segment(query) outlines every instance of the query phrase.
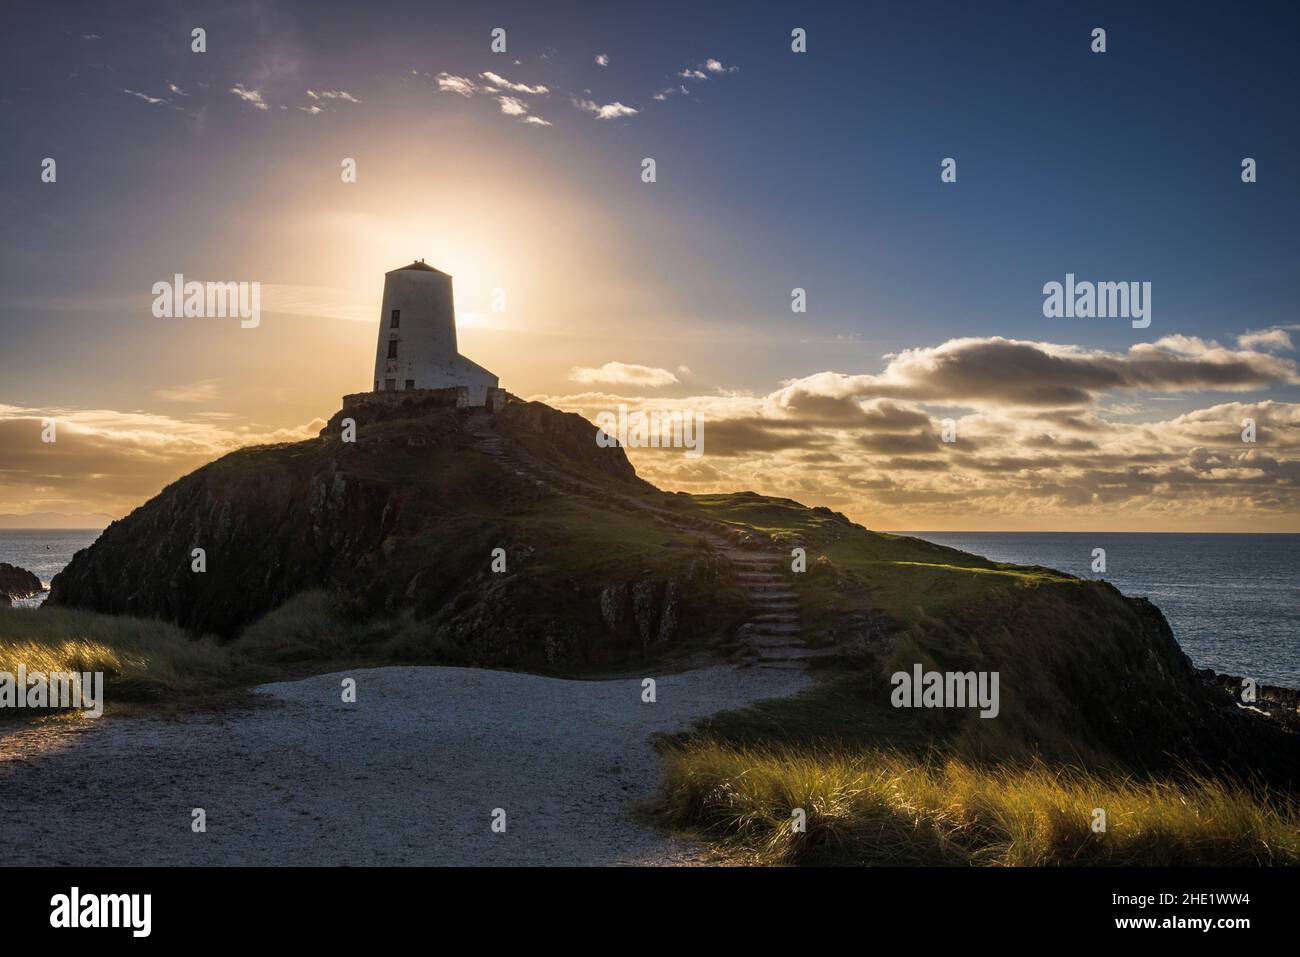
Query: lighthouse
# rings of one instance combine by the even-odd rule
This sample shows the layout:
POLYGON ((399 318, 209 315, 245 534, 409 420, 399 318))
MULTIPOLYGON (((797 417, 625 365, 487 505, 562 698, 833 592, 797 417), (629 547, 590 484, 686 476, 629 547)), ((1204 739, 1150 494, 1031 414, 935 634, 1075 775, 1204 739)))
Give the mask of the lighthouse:
POLYGON ((376 392, 467 387, 469 406, 482 406, 487 402, 488 390, 498 386, 498 377, 458 353, 451 277, 420 260, 386 273, 375 364, 374 387, 376 392))

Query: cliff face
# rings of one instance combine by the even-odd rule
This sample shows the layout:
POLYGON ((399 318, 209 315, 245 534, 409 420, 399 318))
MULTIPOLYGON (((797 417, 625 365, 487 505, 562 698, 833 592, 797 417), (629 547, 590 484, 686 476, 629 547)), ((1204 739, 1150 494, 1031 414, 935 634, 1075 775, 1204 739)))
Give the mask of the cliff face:
POLYGON ((638 629, 604 622, 601 594, 608 588, 633 587, 650 596, 641 621, 653 620, 654 641, 676 641, 714 624, 719 613, 694 594, 717 572, 698 562, 691 543, 634 514, 606 514, 542 488, 541 478, 558 470, 583 476, 611 494, 662 495, 640 480, 620 448, 600 448, 590 422, 537 403, 513 401, 496 413, 450 407, 438 393, 412 393, 409 402, 359 402, 335 415, 316 440, 236 451, 181 479, 103 533, 54 579, 48 604, 166 619, 192 631, 228 637, 302 591, 321 587, 337 595, 346 613, 357 618, 413 612, 443 641, 459 645, 473 663, 581 663, 643 648, 638 629), (519 450, 529 467, 501 461, 501 447, 519 450), (342 441, 348 418, 355 422, 355 442, 342 441), (642 542, 619 549, 617 539, 642 542))

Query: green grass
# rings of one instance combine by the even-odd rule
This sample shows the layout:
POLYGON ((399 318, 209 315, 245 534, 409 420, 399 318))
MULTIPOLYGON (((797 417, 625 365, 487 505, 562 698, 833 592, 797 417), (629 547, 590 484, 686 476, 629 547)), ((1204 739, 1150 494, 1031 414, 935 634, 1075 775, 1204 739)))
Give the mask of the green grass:
POLYGON ((804 751, 781 748, 740 747, 703 738, 666 749, 667 786, 657 814, 666 826, 712 837, 724 856, 740 864, 814 864, 1039 866, 1086 865, 1204 866, 1300 864, 1300 806, 1243 784, 1194 776, 1173 780, 1138 780, 1034 762, 1020 767, 988 768, 952 758, 922 760, 887 750, 804 751), (1094 833, 1092 825, 1096 808, 1105 810, 1105 833, 1094 833), (792 825, 796 807, 806 814, 806 829, 799 834, 792 825))

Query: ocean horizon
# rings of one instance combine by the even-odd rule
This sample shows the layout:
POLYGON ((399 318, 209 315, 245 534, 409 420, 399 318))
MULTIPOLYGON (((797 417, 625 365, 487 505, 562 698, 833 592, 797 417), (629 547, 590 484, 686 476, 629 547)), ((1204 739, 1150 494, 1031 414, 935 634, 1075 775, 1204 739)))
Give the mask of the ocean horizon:
MULTIPOLYGON (((1003 562, 1044 566, 1080 577, 1106 579, 1126 595, 1148 597, 1166 616, 1181 647, 1198 667, 1252 677, 1261 683, 1300 688, 1300 533, 999 532, 954 532, 908 531, 887 534, 908 535, 1003 562), (1106 549, 1106 573, 1098 574, 1091 571, 1093 548, 1106 549)), ((103 529, 0 529, 0 561, 23 567, 37 575, 46 587, 77 551, 92 544, 103 529)), ((16 605, 38 606, 45 599, 43 595, 16 605)))

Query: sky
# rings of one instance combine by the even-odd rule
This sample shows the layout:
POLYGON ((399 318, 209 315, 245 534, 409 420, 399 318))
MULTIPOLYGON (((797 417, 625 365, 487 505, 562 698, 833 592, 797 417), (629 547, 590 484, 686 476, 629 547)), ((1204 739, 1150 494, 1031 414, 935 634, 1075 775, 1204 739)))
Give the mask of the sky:
POLYGON ((241 445, 312 437, 348 394, 370 388, 384 272, 419 258, 454 276, 460 348, 515 394, 592 416, 618 407, 686 413, 704 421, 704 451, 629 449, 639 472, 662 487, 698 493, 745 489, 835 508, 873 529, 910 530, 1300 531, 1300 385, 1296 296, 1300 188, 1289 166, 1300 146, 1295 6, 1161 3, 333 3, 6 3, 0 32, 0 525, 93 525, 128 513, 181 475, 241 445), (188 280, 260 283, 261 319, 155 317, 153 285, 180 273, 188 280), (1151 322, 1044 314, 1045 286, 1075 280, 1148 284, 1151 322), (1243 158, 1255 160, 1255 182, 1242 182, 1243 158), (1106 52, 1093 52, 1093 29, 1105 29, 1106 52), (791 50, 794 29, 806 31, 806 52, 791 50), (56 442, 41 442, 45 420, 57 422, 56 442))

